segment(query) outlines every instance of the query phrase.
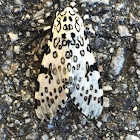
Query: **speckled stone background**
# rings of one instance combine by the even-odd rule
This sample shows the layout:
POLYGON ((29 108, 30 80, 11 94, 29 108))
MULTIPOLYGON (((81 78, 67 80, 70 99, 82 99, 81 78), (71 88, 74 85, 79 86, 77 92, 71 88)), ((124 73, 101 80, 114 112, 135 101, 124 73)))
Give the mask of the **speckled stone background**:
POLYGON ((140 0, 134 0, 77 0, 70 1, 66 0, 49 0, 0 0, 0 140, 48 140, 113 140, 140 140, 140 17, 140 0), (104 109, 102 115, 96 120, 88 120, 73 104, 71 100, 67 103, 65 108, 60 111, 54 120, 47 122, 40 122, 36 116, 34 109, 34 103, 35 81, 39 72, 40 64, 42 60, 44 49, 40 44, 45 35, 47 35, 46 40, 49 37, 50 31, 42 32, 38 32, 46 26, 52 25, 56 11, 61 10, 68 6, 73 6, 83 19, 89 39, 98 63, 101 74, 104 92, 104 109))

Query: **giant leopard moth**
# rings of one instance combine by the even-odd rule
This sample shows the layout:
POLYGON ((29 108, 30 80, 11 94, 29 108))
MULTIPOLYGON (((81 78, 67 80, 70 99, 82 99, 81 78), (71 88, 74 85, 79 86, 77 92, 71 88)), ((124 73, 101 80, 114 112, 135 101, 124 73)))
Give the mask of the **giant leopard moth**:
POLYGON ((40 75, 39 73, 37 81, 38 83, 38 88, 35 93, 36 105, 35 111, 38 118, 42 120, 51 119, 55 116, 60 107, 63 107, 65 103, 69 97, 73 99, 74 103, 82 113, 86 116, 91 119, 96 118, 102 113, 103 105, 103 92, 101 84, 100 75, 94 56, 89 45, 89 40, 85 34, 83 22, 82 18, 75 12, 74 12, 72 8, 68 7, 63 10, 63 11, 59 13, 57 12, 54 22, 50 39, 47 44, 48 48, 44 55, 41 66, 40 75))

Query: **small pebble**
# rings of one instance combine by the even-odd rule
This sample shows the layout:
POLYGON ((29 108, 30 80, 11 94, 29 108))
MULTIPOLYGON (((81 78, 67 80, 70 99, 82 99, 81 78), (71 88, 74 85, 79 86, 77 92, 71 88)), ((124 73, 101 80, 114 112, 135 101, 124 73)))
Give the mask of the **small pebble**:
POLYGON ((5 96, 5 101, 7 104, 11 104, 13 100, 10 96, 6 95, 5 96))
POLYGON ((123 67, 124 63, 124 49, 122 48, 118 48, 117 53, 116 51, 116 56, 113 57, 110 65, 111 67, 111 71, 110 69, 111 74, 115 75, 114 76, 118 75, 123 67))
POLYGON ((25 118, 28 116, 28 112, 25 112, 23 115, 24 119, 25 118))
POLYGON ((44 19, 40 19, 39 21, 38 19, 38 23, 42 24, 43 22, 44 24, 44 19))
POLYGON ((137 118, 130 116, 131 117, 127 117, 125 121, 126 121, 126 126, 127 126, 129 130, 133 130, 137 125, 138 121, 137 118))
POLYGON ((25 119, 25 124, 29 123, 31 120, 32 119, 29 118, 25 119))
POLYGON ((70 134, 67 140, 74 140, 73 136, 71 135, 70 134))
POLYGON ((140 55, 136 53, 134 53, 133 56, 135 60, 137 66, 140 66, 140 55))
POLYGON ((49 2, 46 2, 47 7, 49 7, 54 3, 51 1, 47 1, 49 2))
POLYGON ((89 19, 89 15, 86 14, 84 17, 84 21, 85 20, 89 19))
POLYGON ((64 139, 60 136, 58 136, 57 135, 56 140, 62 140, 64 139))
POLYGON ((15 120, 15 124, 17 125, 21 125, 20 121, 19 120, 15 120))
POLYGON ((44 16, 45 9, 44 8, 42 9, 36 13, 33 17, 34 19, 38 20, 42 18, 43 20, 43 14, 44 16))
POLYGON ((31 98, 31 95, 29 94, 26 94, 22 95, 22 99, 25 103, 26 102, 31 98))
POLYGON ((14 77, 13 80, 14 84, 17 86, 19 86, 19 82, 20 83, 19 79, 18 79, 14 77))
POLYGON ((135 17, 131 12, 130 15, 130 22, 129 20, 130 24, 130 25, 135 24, 139 24, 140 23, 140 19, 135 17))
POLYGON ((12 63, 11 66, 9 73, 9 74, 13 74, 18 68, 19 67, 19 63, 12 63))
POLYGON ((46 18, 50 16, 50 12, 49 12, 45 14, 45 16, 46 18))
POLYGON ((92 16, 91 18, 93 22, 98 23, 102 22, 101 21, 99 17, 100 16, 92 16))
POLYGON ((23 4, 23 0, 15 0, 15 3, 18 5, 22 5, 23 4))
POLYGON ((46 134, 45 133, 42 137, 41 136, 42 140, 49 140, 49 136, 46 134))
POLYGON ((26 72, 26 77, 30 77, 30 69, 28 68, 26 72))
POLYGON ((108 120, 109 115, 105 113, 104 115, 103 113, 102 120, 103 122, 107 122, 108 120))
POLYGON ((48 124, 48 129, 52 129, 54 126, 50 124, 48 124))
POLYGON ((32 133, 31 133, 26 136, 26 139, 30 140, 34 140, 38 138, 38 133, 36 132, 32 133))
POLYGON ((138 92, 137 102, 140 103, 140 92, 138 92))
POLYGON ((114 52, 114 48, 113 47, 109 49, 110 53, 113 53, 114 52))
POLYGON ((136 72, 138 76, 139 80, 140 78, 140 69, 137 69, 136 72))
POLYGON ((109 4, 109 0, 80 0, 81 3, 88 2, 89 4, 100 3, 98 4, 103 3, 108 5, 109 4))
POLYGON ((139 42, 140 40, 140 33, 136 33, 136 38, 139 42))
POLYGON ((30 32, 28 30, 26 33, 27 38, 28 37, 30 37, 30 32))
POLYGON ((119 11, 126 6, 125 5, 124 3, 118 3, 115 5, 115 9, 118 11, 119 11))
POLYGON ((140 131, 137 131, 137 134, 140 135, 140 131))
POLYGON ((15 34, 11 32, 9 33, 8 34, 10 38, 11 42, 14 42, 19 39, 18 34, 15 34))
POLYGON ((111 91, 112 89, 112 87, 108 85, 107 86, 103 86, 103 91, 111 91))
POLYGON ((133 111, 138 111, 136 110, 138 109, 136 105, 133 109, 133 111))
POLYGON ((18 7, 20 8, 15 8, 14 11, 14 13, 21 12, 23 8, 24 7, 18 7))
POLYGON ((70 4, 73 8, 74 6, 75 8, 76 4, 75 2, 71 2, 70 4))
POLYGON ((20 46, 18 45, 16 46, 14 46, 14 52, 17 54, 21 53, 20 52, 20 46))
POLYGON ((102 124, 102 122, 98 121, 97 123, 97 127, 100 128, 101 128, 102 124))
POLYGON ((110 106, 109 103, 109 98, 105 97, 103 97, 103 106, 105 107, 109 107, 110 106))
POLYGON ((132 135, 128 134, 125 139, 126 140, 140 140, 137 136, 132 135))
POLYGON ((25 17, 25 19, 30 19, 31 18, 29 14, 26 14, 25 17))
POLYGON ((13 50, 14 49, 10 48, 6 51, 6 54, 8 58, 12 58, 13 56, 13 50))
POLYGON ((130 35, 127 27, 123 25, 119 25, 118 28, 119 33, 121 37, 129 36, 133 36, 131 34, 130 35))
POLYGON ((140 53, 140 43, 138 43, 136 47, 136 52, 139 53, 140 53))

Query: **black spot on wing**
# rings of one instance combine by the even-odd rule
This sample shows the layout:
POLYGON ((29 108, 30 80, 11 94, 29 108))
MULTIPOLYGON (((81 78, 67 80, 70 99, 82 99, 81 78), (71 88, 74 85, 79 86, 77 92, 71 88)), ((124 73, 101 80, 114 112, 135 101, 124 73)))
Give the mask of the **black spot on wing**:
POLYGON ((88 90, 86 90, 86 94, 88 94, 88 90))
POLYGON ((87 51, 91 53, 91 47, 89 43, 87 46, 87 51))
POLYGON ((67 46, 67 42, 68 44, 67 40, 62 40, 62 46, 67 46))
POLYGON ((48 93, 48 89, 49 88, 45 87, 45 92, 48 93))
POLYGON ((70 23, 68 26, 68 30, 72 30, 73 28, 73 27, 70 23))
POLYGON ((39 108, 37 107, 41 105, 40 100, 35 99, 35 109, 39 108))
POLYGON ((73 38, 75 37, 75 33, 72 32, 71 35, 72 39, 73 38))
POLYGON ((51 52, 50 48, 47 44, 43 46, 46 48, 45 55, 46 53, 46 55, 50 53, 51 52))
POLYGON ((39 91, 40 85, 40 84, 37 80, 36 82, 36 91, 39 91))
POLYGON ((87 96, 84 96, 84 101, 87 101, 87 96))
POLYGON ((65 53, 65 57, 68 59, 70 59, 71 56, 70 51, 68 51, 65 53))
POLYGON ((72 40, 67 40, 68 47, 70 45, 71 41, 72 40))
POLYGON ((86 62, 86 66, 87 72, 85 76, 86 78, 87 76, 87 75, 89 72, 98 71, 97 62, 93 64, 95 65, 90 65, 90 67, 88 62, 86 62))
POLYGON ((80 104, 78 103, 77 102, 76 107, 79 107, 80 104))
POLYGON ((80 32, 80 26, 78 22, 79 21, 79 17, 76 17, 75 20, 75 30, 76 28, 77 32, 80 32))
POLYGON ((81 56, 84 56, 85 55, 85 51, 83 50, 80 51, 81 56))
POLYGON ((80 47, 79 43, 77 43, 75 47, 78 48, 80 47))
POLYGON ((56 58, 58 57, 58 54, 55 50, 53 53, 53 57, 56 58))
POLYGON ((47 74, 48 73, 48 69, 43 66, 41 66, 40 71, 40 75, 42 73, 47 74))
POLYGON ((84 30, 84 36, 86 40, 87 38, 87 34, 84 30))
POLYGON ((101 79, 98 80, 99 89, 102 89, 101 79))
POLYGON ((68 30, 66 23, 65 25, 64 23, 63 30, 68 30))
POLYGON ((75 41, 76 42, 74 38, 71 40, 71 45, 75 45, 75 41))
POLYGON ((62 45, 59 44, 58 49, 61 50, 62 49, 62 45))
POLYGON ((98 98, 98 103, 102 105, 100 106, 103 106, 103 96, 102 96, 98 98))
POLYGON ((73 59, 74 62, 77 62, 78 58, 77 56, 74 56, 73 59))
POLYGON ((50 38, 51 43, 52 42, 53 34, 51 31, 50 38))
POLYGON ((77 39, 81 46, 84 46, 84 40, 82 36, 79 36, 81 37, 77 39))
POLYGON ((54 38, 54 42, 53 45, 54 43, 54 48, 58 48, 57 47, 60 42, 60 38, 54 38))
POLYGON ((73 13, 70 11, 69 10, 70 15, 74 16, 75 15, 74 11, 73 13))
POLYGON ((66 101, 62 100, 62 103, 65 104, 65 102, 66 101))
POLYGON ((63 20, 64 23, 67 19, 66 15, 63 20))
POLYGON ((77 70, 79 70, 81 66, 79 63, 76 67, 77 70))
POLYGON ((87 105, 89 105, 92 97, 92 95, 89 95, 88 101, 87 105))
POLYGON ((98 71, 98 68, 97 63, 97 62, 93 64, 95 65, 90 65, 89 71, 93 72, 94 71, 98 71))
POLYGON ((64 12, 60 12, 61 17, 62 16, 66 15, 66 11, 62 11, 64 12))
POLYGON ((66 38, 66 34, 64 32, 62 35, 62 38, 66 38))
POLYGON ((50 100, 52 104, 54 103, 54 99, 52 99, 50 100))
POLYGON ((69 15, 69 20, 72 21, 72 17, 70 16, 69 15))

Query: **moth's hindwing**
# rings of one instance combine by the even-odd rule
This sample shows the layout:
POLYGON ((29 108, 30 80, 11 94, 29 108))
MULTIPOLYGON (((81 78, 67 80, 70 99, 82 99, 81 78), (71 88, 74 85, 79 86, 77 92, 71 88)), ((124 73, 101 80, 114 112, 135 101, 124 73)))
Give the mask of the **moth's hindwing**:
POLYGON ((37 79, 39 87, 38 91, 36 91, 35 96, 37 105, 35 110, 38 117, 42 120, 49 118, 53 118, 56 114, 59 107, 63 106, 67 99, 68 93, 73 100, 75 104, 82 112, 82 113, 90 118, 97 118, 101 114, 102 110, 102 100, 103 92, 100 81, 100 74, 98 71, 97 64, 95 61, 94 55, 92 53, 89 45, 89 41, 84 33, 84 29, 83 22, 81 18, 78 14, 74 12, 72 8, 66 7, 61 13, 57 14, 52 30, 51 38, 48 42, 49 50, 45 53, 43 58, 41 71, 37 79))

